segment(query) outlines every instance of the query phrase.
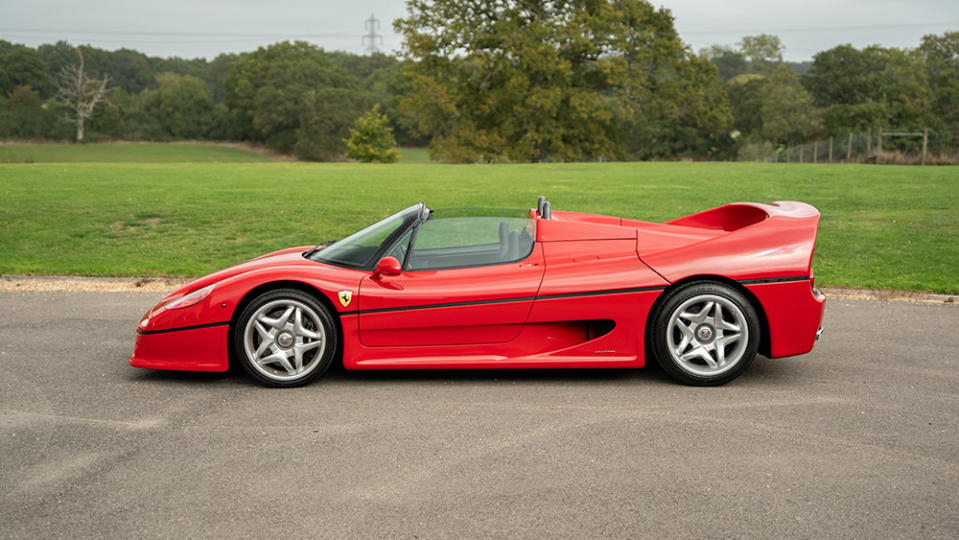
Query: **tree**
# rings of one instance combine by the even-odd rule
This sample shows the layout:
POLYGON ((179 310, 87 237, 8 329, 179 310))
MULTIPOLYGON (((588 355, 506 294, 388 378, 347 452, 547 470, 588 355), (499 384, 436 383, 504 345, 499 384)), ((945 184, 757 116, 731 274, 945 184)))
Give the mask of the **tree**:
POLYGON ((886 127, 901 129, 922 129, 935 119, 930 107, 933 97, 929 82, 929 74, 924 71, 920 52, 874 46, 860 50, 846 44, 816 54, 812 65, 802 82, 819 106, 825 108, 825 117, 830 132, 837 134, 860 131, 871 128, 886 127))
POLYGON ((723 157, 729 153, 731 141, 726 133, 732 122, 731 110, 721 82, 717 76, 717 67, 707 60, 693 55, 687 55, 672 66, 673 76, 659 79, 650 85, 650 94, 641 105, 640 112, 624 120, 624 130, 627 135, 626 154, 627 159, 648 159, 654 157, 696 156, 723 157))
POLYGON ((941 131, 946 133, 953 144, 959 143, 959 32, 948 32, 941 35, 928 35, 923 37, 919 51, 922 57, 932 93, 932 108, 935 112, 933 122, 941 127, 941 131))
POLYGON ((728 81, 726 87, 734 118, 734 127, 749 142, 758 142, 754 136, 761 133, 763 125, 763 101, 767 94, 764 90, 768 82, 766 75, 756 74, 741 74, 728 81))
POLYGON ((85 45, 77 48, 82 54, 90 70, 97 73, 109 73, 114 87, 121 88, 127 92, 133 94, 156 86, 156 75, 150 68, 146 54, 130 49, 120 49, 113 51, 109 51, 85 45))
MULTIPOLYGON (((429 134, 433 156, 458 161, 567 161, 606 158, 627 158, 658 136, 670 132, 668 124, 680 118, 690 130, 710 136, 722 131, 729 116, 720 114, 713 131, 702 131, 695 114, 700 105, 725 100, 721 92, 687 104, 679 92, 688 87, 704 93, 715 92, 716 69, 702 70, 676 34, 671 14, 642 0, 570 1, 532 2, 525 0, 506 0, 494 3, 447 0, 411 0, 407 5, 407 17, 394 22, 395 29, 402 34, 407 73, 413 92, 400 105, 420 134, 429 134)), ((673 152, 673 143, 662 147, 656 152, 673 152)))
POLYGON ((706 58, 712 62, 717 66, 719 78, 725 82, 739 75, 747 72, 748 66, 746 58, 743 53, 728 46, 716 45, 700 50, 700 56, 706 58))
POLYGON ((762 139, 781 145, 793 145, 803 143, 818 136, 823 135, 818 112, 810 95, 800 84, 798 73, 790 67, 780 64, 767 79, 761 91, 762 121, 762 139))
POLYGON ((0 56, 0 93, 7 95, 15 88, 22 85, 30 85, 43 98, 47 98, 52 94, 53 86, 49 71, 49 66, 37 52, 30 48, 20 45, 12 45, 8 51, 0 56))
POLYGON ((158 88, 144 91, 146 95, 144 102, 145 112, 153 117, 155 122, 160 128, 158 135, 163 138, 194 139, 205 138, 210 130, 214 106, 213 99, 205 83, 197 77, 172 73, 163 73, 157 76, 158 88))
POLYGON ((385 163, 395 162, 398 158, 398 152, 394 147, 396 143, 387 117, 379 112, 379 105, 377 105, 358 119, 354 127, 350 129, 350 137, 345 141, 349 149, 346 155, 350 158, 365 162, 375 161, 385 163))
POLYGON ((804 85, 811 93, 819 106, 829 106, 839 104, 850 105, 871 101, 878 101, 882 82, 883 61, 879 47, 871 47, 860 51, 848 43, 815 54, 813 63, 803 81, 804 85))
POLYGON ((225 81, 227 105, 239 115, 248 127, 251 137, 281 151, 292 151, 304 159, 330 159, 342 154, 345 149, 343 141, 350 126, 361 110, 354 97, 357 92, 355 78, 332 62, 322 49, 304 42, 282 42, 262 48, 234 63, 225 81))
POLYGON ((11 135, 24 138, 37 138, 42 137, 46 116, 45 112, 42 108, 42 100, 39 93, 27 85, 19 85, 10 92, 8 101, 10 112, 10 117, 13 122, 13 129, 11 135))
POLYGON ((99 104, 106 102, 108 91, 109 75, 99 79, 89 76, 84 69, 84 60, 81 52, 79 64, 63 67, 60 74, 60 81, 57 93, 57 99, 69 107, 72 113, 67 119, 76 125, 76 142, 82 143, 84 138, 85 122, 91 117, 99 104))
POLYGON ((783 62, 783 52, 784 48, 779 37, 771 34, 762 34, 755 36, 744 36, 739 43, 739 48, 741 53, 751 66, 751 72, 769 72, 778 65, 783 62))

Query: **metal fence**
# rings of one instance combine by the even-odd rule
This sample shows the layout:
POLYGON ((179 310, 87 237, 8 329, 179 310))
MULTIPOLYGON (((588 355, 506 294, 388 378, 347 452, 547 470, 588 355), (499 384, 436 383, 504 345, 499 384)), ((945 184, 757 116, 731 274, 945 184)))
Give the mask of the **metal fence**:
POLYGON ((930 165, 959 164, 959 148, 928 130, 920 132, 885 132, 881 129, 868 131, 864 133, 843 135, 794 146, 784 147, 776 147, 769 143, 755 143, 746 145, 739 153, 739 161, 818 163, 866 163, 930 165))

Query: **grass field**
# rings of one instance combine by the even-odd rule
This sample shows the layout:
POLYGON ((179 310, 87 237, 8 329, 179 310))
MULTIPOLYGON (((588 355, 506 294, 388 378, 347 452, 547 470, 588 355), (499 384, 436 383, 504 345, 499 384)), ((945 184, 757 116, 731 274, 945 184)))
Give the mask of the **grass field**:
POLYGON ((400 158, 399 162, 404 164, 415 163, 430 163, 429 151, 425 148, 411 148, 405 147, 403 148, 399 148, 400 158))
POLYGON ((0 163, 90 162, 263 162, 274 161, 270 157, 240 148, 222 145, 197 143, 169 143, 124 142, 120 143, 62 144, 0 144, 0 163))
POLYGON ((77 163, 0 165, 0 272, 118 276, 196 276, 274 249, 341 237, 396 210, 423 199, 435 207, 489 206, 500 207, 530 207, 539 193, 549 195, 554 208, 602 213, 648 220, 665 220, 732 201, 800 200, 816 205, 823 214, 814 265, 818 284, 959 293, 959 172, 956 168, 879 166, 728 163, 640 163, 497 165, 400 164, 395 165, 282 163, 77 163))

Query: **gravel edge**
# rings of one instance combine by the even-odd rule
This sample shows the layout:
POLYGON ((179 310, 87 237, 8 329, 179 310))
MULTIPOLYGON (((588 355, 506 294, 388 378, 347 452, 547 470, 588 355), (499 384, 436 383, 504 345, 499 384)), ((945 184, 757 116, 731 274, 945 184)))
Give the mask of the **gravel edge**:
POLYGON ((167 293, 179 288, 193 280, 188 279, 158 278, 91 277, 79 276, 38 276, 16 275, 0 275, 0 292, 22 291, 29 292, 124 292, 167 293))
MULTIPOLYGON (((167 293, 186 285, 191 279, 65 276, 0 275, 0 292, 122 292, 167 293)), ((820 288, 829 297, 848 299, 862 299, 922 303, 959 305, 959 296, 935 294, 911 291, 881 290, 829 287, 820 288)))

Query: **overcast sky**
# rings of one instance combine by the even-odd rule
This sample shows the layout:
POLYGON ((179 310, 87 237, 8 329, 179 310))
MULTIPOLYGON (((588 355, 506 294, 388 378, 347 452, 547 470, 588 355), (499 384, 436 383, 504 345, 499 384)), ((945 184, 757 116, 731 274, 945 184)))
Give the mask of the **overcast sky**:
MULTIPOLYGON (((393 33, 391 21, 405 14, 405 2, 395 0, 0 0, 0 39, 33 46, 64 39, 74 44, 88 44, 109 49, 129 47, 151 55, 212 58, 221 52, 239 52, 284 39, 304 39, 326 48, 359 53, 363 51, 364 21, 373 13, 380 22, 378 48, 387 52, 400 49, 400 37, 393 33)), ((779 35, 786 47, 786 59, 796 61, 810 59, 815 52, 848 42, 859 48, 872 44, 900 47, 916 47, 924 34, 959 30, 959 0, 661 0, 653 4, 671 9, 683 40, 695 50, 714 44, 733 44, 746 34, 771 33, 779 35)))

